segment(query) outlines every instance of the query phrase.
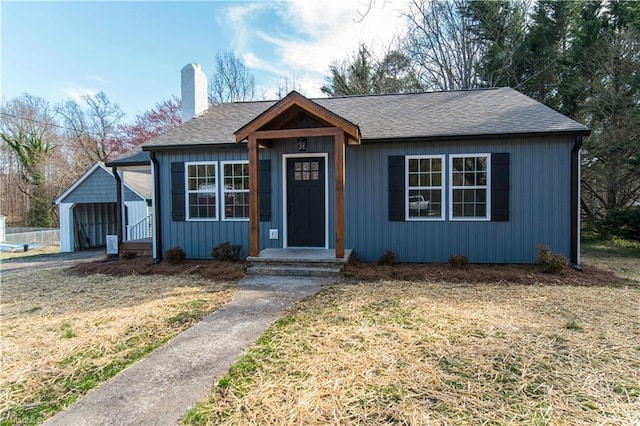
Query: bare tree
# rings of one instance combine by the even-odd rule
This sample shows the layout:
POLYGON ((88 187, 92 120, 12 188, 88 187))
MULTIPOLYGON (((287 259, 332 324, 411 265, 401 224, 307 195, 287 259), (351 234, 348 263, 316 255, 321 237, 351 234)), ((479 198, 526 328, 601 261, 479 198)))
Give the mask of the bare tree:
POLYGON ((637 77, 640 66, 640 37, 634 29, 623 29, 600 36, 601 43, 587 69, 593 77, 589 96, 586 100, 582 113, 592 129, 592 134, 585 144, 583 163, 583 178, 584 200, 590 212, 595 215, 603 215, 607 210, 629 208, 640 201, 640 82, 637 77))
POLYGON ((254 100, 256 92, 255 78, 247 68, 243 62, 237 57, 233 51, 225 51, 216 55, 215 66, 215 70, 210 85, 210 98, 209 103, 232 102, 254 100))
POLYGON ((283 77, 280 81, 277 87, 276 91, 276 95, 278 99, 284 98, 287 94, 294 90, 304 95, 302 87, 294 75, 291 78, 287 77, 283 77))
MULTIPOLYGON (((46 181, 47 173, 47 161, 55 146, 55 126, 48 101, 41 98, 25 94, 2 104, 0 112, 0 138, 7 148, 3 150, 4 156, 3 161, 8 167, 5 171, 3 166, 3 180, 12 181, 16 186, 12 188, 7 187, 7 193, 3 191, 2 204, 6 207, 8 199, 28 201, 28 225, 48 227, 53 225, 51 210, 51 195, 47 189, 46 181), (16 188, 27 196, 21 197, 15 193, 16 188), (20 176, 20 183, 16 177, 20 176)), ((16 219, 24 223, 24 216, 16 219)), ((22 213, 26 210, 23 204, 22 213)))
POLYGON ((120 121, 125 115, 118 105, 111 102, 103 91, 96 95, 92 96, 87 95, 83 96, 80 104, 74 100, 68 100, 57 107, 56 111, 67 133, 68 137, 82 154, 80 160, 85 168, 97 161, 107 161, 123 152, 123 147, 118 133, 120 121))
POLYGON ((409 25, 408 34, 405 40, 404 50, 413 63, 421 84, 425 89, 440 90, 449 90, 475 88, 480 85, 479 73, 482 57, 482 43, 473 33, 473 18, 467 13, 469 0, 413 0, 409 11, 406 15, 409 25))

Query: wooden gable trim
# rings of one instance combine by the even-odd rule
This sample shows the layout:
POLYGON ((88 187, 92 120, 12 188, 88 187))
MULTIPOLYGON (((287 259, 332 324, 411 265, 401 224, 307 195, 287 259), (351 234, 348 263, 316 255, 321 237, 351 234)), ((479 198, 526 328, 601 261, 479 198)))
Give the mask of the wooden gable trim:
MULTIPOLYGON (((348 139, 358 144, 360 143, 360 132, 358 126, 350 122, 294 91, 293 91, 284 98, 235 132, 236 138, 236 143, 241 142, 248 138, 250 134, 261 131, 274 132, 278 130, 268 130, 263 128, 274 120, 278 120, 282 116, 289 117, 291 108, 297 108, 314 118, 328 124, 328 127, 336 127, 342 129, 348 139)), ((273 135, 268 138, 278 138, 273 135)), ((304 130, 310 131, 314 128, 304 130)))

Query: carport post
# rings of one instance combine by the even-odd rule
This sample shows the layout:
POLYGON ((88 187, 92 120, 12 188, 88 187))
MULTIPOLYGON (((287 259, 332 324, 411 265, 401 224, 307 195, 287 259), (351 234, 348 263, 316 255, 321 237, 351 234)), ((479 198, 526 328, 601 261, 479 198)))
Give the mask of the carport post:
POLYGON ((113 167, 113 173, 116 180, 117 188, 116 187, 117 195, 117 203, 116 226, 118 238, 118 243, 122 242, 124 233, 123 234, 122 224, 124 223, 123 218, 123 212, 124 208, 123 199, 123 192, 122 177, 119 172, 117 167, 113 167))

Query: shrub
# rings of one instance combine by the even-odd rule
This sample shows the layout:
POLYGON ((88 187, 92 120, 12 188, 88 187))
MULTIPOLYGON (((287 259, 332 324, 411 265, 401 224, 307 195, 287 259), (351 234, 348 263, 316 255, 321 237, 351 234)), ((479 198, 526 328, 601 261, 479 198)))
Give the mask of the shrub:
POLYGON ((543 272, 548 273, 555 274, 559 273, 570 264, 567 258, 561 254, 553 253, 549 247, 541 244, 537 246, 538 252, 538 260, 537 262, 540 266, 543 272))
POLYGON ((378 259, 378 264, 381 265, 394 265, 398 263, 397 257, 397 253, 393 252, 395 251, 388 250, 378 259))
POLYGON ((223 242, 217 246, 212 249, 212 253, 211 255, 214 260, 218 261, 235 262, 240 260, 240 256, 242 247, 239 245, 233 245, 228 242, 223 242))
POLYGON ((186 254, 184 250, 180 247, 174 247, 165 251, 165 258, 169 263, 174 264, 179 264, 183 262, 186 258, 186 254))
POLYGON ((640 241, 640 206, 622 210, 609 210, 606 217, 601 224, 601 230, 606 234, 619 236, 628 239, 640 241))
POLYGON ((466 256, 459 254, 455 254, 457 255, 451 255, 448 260, 449 265, 454 269, 466 269, 467 266, 469 262, 469 258, 466 256))

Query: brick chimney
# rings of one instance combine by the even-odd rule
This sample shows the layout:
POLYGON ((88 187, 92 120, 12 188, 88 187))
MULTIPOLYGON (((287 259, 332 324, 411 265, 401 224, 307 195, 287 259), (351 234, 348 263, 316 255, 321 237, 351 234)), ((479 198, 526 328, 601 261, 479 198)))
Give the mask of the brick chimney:
POLYGON ((207 110, 208 106, 207 88, 207 78, 201 68, 200 64, 187 64, 181 71, 181 85, 182 107, 182 119, 183 123, 207 110))

